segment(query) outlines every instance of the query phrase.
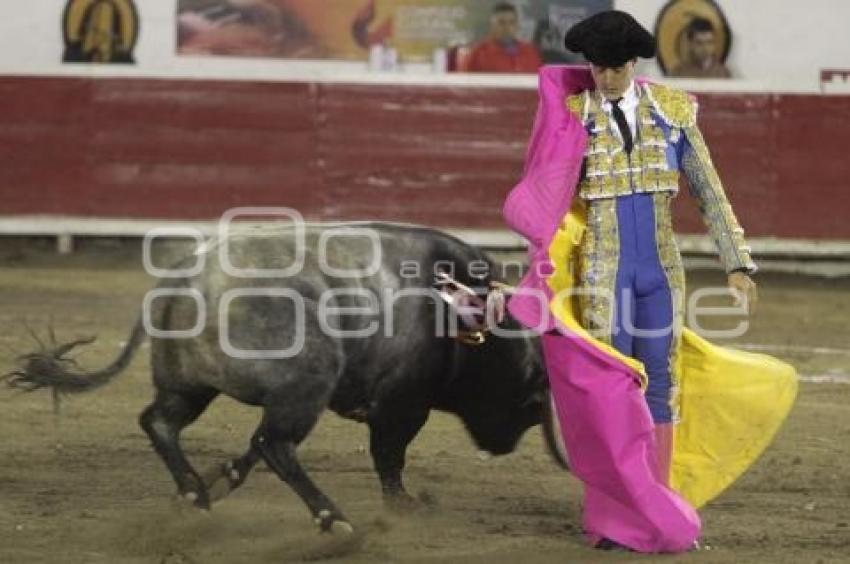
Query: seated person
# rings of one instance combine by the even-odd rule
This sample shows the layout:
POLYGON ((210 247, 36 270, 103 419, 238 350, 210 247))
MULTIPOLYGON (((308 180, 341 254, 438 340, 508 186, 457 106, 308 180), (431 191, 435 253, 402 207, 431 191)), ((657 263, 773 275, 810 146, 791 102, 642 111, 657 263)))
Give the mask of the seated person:
POLYGON ((532 44, 519 40, 517 36, 518 28, 518 11, 511 3, 500 3, 492 8, 490 22, 491 28, 489 37, 473 47, 466 69, 471 72, 508 73, 536 73, 542 63, 538 51, 532 44))

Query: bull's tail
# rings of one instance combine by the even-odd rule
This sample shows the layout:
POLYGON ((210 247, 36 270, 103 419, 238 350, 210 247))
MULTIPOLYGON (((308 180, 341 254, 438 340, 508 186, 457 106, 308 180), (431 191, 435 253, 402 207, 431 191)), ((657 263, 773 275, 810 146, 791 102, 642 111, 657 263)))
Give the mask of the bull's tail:
POLYGON ((56 343, 51 331, 51 342, 48 347, 39 341, 41 348, 38 352, 29 353, 17 357, 19 368, 1 377, 9 386, 26 391, 32 391, 43 388, 50 388, 55 395, 86 392, 96 389, 108 383, 128 365, 138 347, 146 335, 142 318, 140 316, 120 354, 112 363, 103 369, 90 372, 81 369, 74 359, 64 356, 75 347, 93 342, 95 337, 84 338, 60 345, 56 343))

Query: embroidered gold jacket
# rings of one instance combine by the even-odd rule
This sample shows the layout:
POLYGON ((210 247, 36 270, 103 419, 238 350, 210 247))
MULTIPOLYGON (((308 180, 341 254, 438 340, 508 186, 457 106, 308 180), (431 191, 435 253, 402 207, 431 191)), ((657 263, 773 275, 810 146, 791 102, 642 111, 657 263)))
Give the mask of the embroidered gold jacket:
POLYGON ((616 248, 604 249, 615 245, 614 241, 605 242, 604 225, 615 216, 613 198, 633 193, 650 193, 654 194, 659 250, 678 255, 673 237, 669 203, 678 191, 679 172, 684 171, 692 195, 697 200, 702 217, 717 247, 722 265, 727 272, 742 269, 752 273, 756 268, 744 239, 744 233, 733 212, 696 122, 697 104, 686 92, 655 84, 635 84, 638 90, 637 131, 633 152, 628 156, 613 129, 615 125, 601 108, 599 94, 588 91, 568 97, 566 102, 570 110, 583 121, 589 134, 582 178, 577 192, 587 206, 587 217, 591 236, 596 232, 597 238, 591 241, 596 258, 614 259, 616 248), (604 227, 592 229, 595 224, 604 227))

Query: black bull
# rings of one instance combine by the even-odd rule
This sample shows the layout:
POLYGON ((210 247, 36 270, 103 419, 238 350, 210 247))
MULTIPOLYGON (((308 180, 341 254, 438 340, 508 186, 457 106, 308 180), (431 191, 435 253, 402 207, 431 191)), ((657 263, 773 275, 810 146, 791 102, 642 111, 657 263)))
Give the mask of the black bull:
POLYGON ((478 345, 452 337, 459 313, 434 288, 436 272, 451 272, 457 281, 486 293, 500 267, 482 251, 440 231, 422 227, 376 223, 311 226, 302 232, 290 227, 208 241, 201 252, 186 256, 170 268, 190 269, 203 258, 202 268, 163 280, 149 298, 122 352, 109 367, 88 373, 76 369, 65 354, 82 340, 20 356, 21 368, 7 376, 12 385, 26 389, 52 388, 55 394, 90 391, 106 383, 124 369, 149 332, 155 399, 140 415, 140 424, 175 480, 180 495, 202 508, 241 485, 256 462, 262 460, 302 498, 322 530, 353 530, 340 510, 313 482, 296 459, 296 447, 307 436, 326 407, 347 418, 369 424, 370 450, 386 501, 393 506, 414 504, 401 482, 406 449, 434 408, 458 415, 479 448, 496 455, 512 452, 525 430, 543 421, 548 447, 557 453, 539 341, 508 315, 498 327, 513 332, 512 336, 491 334, 478 345), (180 433, 221 393, 264 410, 246 453, 202 475, 191 466, 179 444, 180 433), (297 264, 301 254, 302 266, 298 271, 270 273, 268 269, 285 269, 297 264), (184 332, 167 335, 155 331, 184 332), (226 243, 225 261, 220 249, 226 243))

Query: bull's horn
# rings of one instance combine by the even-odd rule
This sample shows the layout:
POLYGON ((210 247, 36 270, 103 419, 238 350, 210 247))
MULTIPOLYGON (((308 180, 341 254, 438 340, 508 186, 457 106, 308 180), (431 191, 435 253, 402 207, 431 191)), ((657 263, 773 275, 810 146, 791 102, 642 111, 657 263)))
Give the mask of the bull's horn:
POLYGON ((542 423, 544 439, 547 449, 557 464, 565 469, 569 469, 566 453, 564 449, 559 424, 551 396, 550 392, 543 403, 543 408, 542 423))
POLYGON ((494 289, 500 290, 507 294, 511 294, 516 292, 516 287, 507 284, 499 281, 490 281, 490 287, 494 289))

